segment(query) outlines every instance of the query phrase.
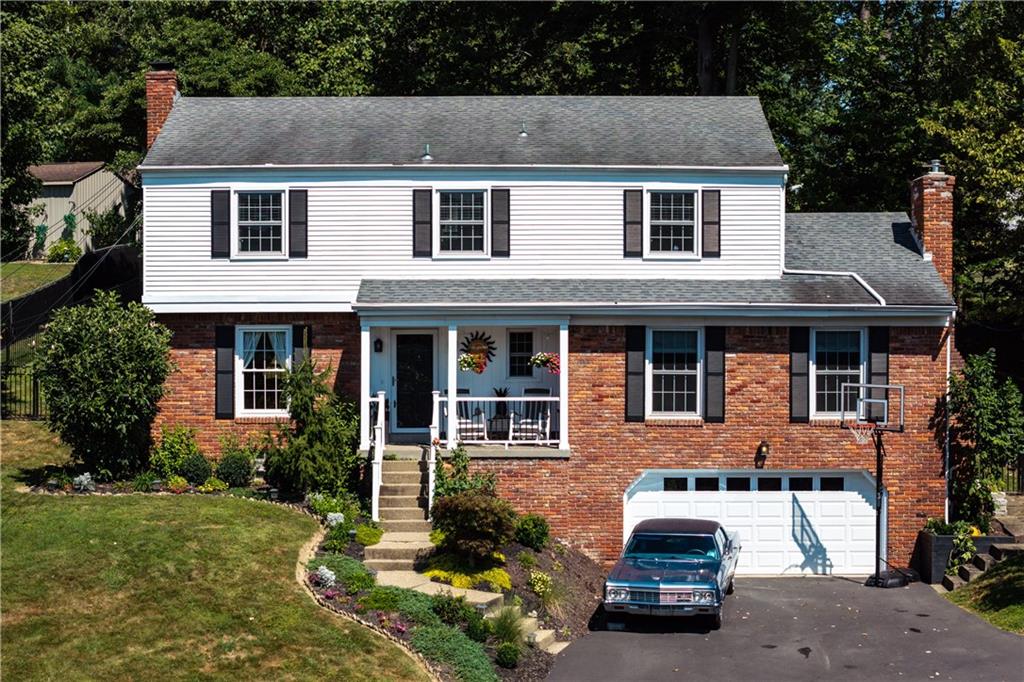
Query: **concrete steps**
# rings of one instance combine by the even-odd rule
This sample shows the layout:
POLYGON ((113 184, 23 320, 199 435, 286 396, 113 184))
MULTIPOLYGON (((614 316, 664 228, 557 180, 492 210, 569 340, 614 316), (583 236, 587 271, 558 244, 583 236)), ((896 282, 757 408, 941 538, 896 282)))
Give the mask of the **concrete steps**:
POLYGON ((977 579, 987 571, 991 569, 1009 557, 1020 555, 1024 555, 1024 543, 1004 543, 991 545, 988 553, 979 553, 972 558, 971 563, 959 567, 956 575, 945 575, 941 584, 948 591, 954 590, 977 579))
POLYGON ((380 514, 380 520, 385 521, 410 520, 419 520, 424 521, 428 518, 426 510, 417 506, 404 506, 390 507, 382 505, 379 510, 380 514))
POLYGON ((972 564, 966 564, 959 567, 958 571, 958 575, 964 582, 968 583, 980 576, 984 572, 972 564))
POLYGON ((429 533, 432 528, 431 523, 424 519, 382 519, 380 522, 381 527, 387 532, 425 532, 429 533))
POLYGON ((991 554, 998 562, 1014 556, 1024 554, 1024 543, 1005 543, 993 545, 990 551, 991 554))
POLYGON ((993 567, 997 562, 990 554, 986 553, 977 554, 973 557, 972 562, 974 566, 983 572, 993 567))
POLYGON ((944 576, 941 585, 948 591, 952 591, 966 584, 966 582, 957 575, 950 575, 948 574, 944 576))
POLYGON ((393 483, 386 481, 380 486, 380 493, 381 497, 404 497, 425 498, 424 491, 424 486, 421 482, 405 483, 393 483))

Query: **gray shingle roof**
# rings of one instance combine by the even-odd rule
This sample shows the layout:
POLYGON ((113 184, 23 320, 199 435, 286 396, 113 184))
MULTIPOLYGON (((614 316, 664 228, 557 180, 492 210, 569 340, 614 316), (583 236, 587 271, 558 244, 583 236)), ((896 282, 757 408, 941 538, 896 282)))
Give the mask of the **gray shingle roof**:
POLYGON ((922 259, 913 235, 909 217, 904 213, 796 213, 786 215, 786 265, 789 269, 851 271, 858 274, 891 305, 952 305, 953 301, 932 262, 922 259))
POLYGON ((461 96, 455 97, 182 98, 178 99, 142 166, 334 165, 355 164, 419 164, 424 145, 429 143, 434 164, 629 166, 782 166, 782 161, 757 97, 653 97, 461 96), (529 136, 518 135, 524 122, 529 136))
POLYGON ((577 280, 568 279, 471 280, 362 280, 356 306, 498 305, 530 303, 545 304, 619 305, 638 304, 775 304, 782 305, 805 304, 875 304, 875 299, 851 277, 788 275, 776 280, 648 280, 626 279, 577 280))

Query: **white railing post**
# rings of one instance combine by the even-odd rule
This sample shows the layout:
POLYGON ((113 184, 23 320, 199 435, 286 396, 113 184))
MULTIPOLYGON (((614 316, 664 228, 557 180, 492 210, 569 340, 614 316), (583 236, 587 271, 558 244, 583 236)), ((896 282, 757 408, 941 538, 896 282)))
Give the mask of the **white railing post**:
POLYGON ((379 391, 376 396, 377 408, 376 422, 373 428, 373 456, 371 480, 372 490, 371 515, 373 521, 380 521, 380 516, 379 504, 380 500, 380 489, 382 481, 382 469, 385 444, 385 430, 386 400, 384 391, 379 391))
POLYGON ((361 398, 360 403, 360 450, 369 450, 371 434, 370 415, 370 379, 371 341, 370 328, 362 325, 360 335, 360 394, 361 398))
POLYGON ((457 428, 458 362, 458 325, 454 322, 449 322, 447 340, 447 389, 448 401, 447 446, 449 450, 453 449, 458 445, 459 437, 457 428))
POLYGON ((559 422, 559 450, 569 450, 569 364, 569 326, 567 321, 559 326, 559 400, 558 404, 559 422))
POLYGON ((432 413, 430 429, 430 440, 427 463, 428 469, 428 519, 434 500, 435 476, 435 471, 437 459, 437 453, 440 441, 439 437, 440 429, 440 391, 434 390, 432 393, 432 413))

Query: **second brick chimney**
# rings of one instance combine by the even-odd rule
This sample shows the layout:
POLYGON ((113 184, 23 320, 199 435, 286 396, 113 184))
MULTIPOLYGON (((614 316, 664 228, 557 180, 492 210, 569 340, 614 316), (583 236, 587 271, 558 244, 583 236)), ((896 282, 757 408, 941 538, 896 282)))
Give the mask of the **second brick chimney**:
POLYGON ((912 181, 911 186, 911 217, 913 228, 926 258, 930 257, 942 279, 951 293, 953 292, 953 192, 956 178, 943 172, 942 167, 938 160, 934 160, 928 173, 912 181))
POLYGON ((169 62, 152 62, 146 76, 147 133, 146 148, 150 148, 158 135, 172 108, 177 92, 177 74, 169 62))

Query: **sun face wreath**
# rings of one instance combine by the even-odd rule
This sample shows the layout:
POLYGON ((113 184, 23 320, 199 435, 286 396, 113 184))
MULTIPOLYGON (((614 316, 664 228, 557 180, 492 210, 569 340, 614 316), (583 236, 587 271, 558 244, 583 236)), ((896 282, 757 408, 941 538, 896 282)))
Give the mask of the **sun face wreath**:
POLYGON ((478 374, 483 373, 487 365, 495 357, 496 346, 492 338, 484 332, 475 331, 463 340, 461 346, 462 353, 458 359, 458 366, 463 371, 472 371, 478 374))

